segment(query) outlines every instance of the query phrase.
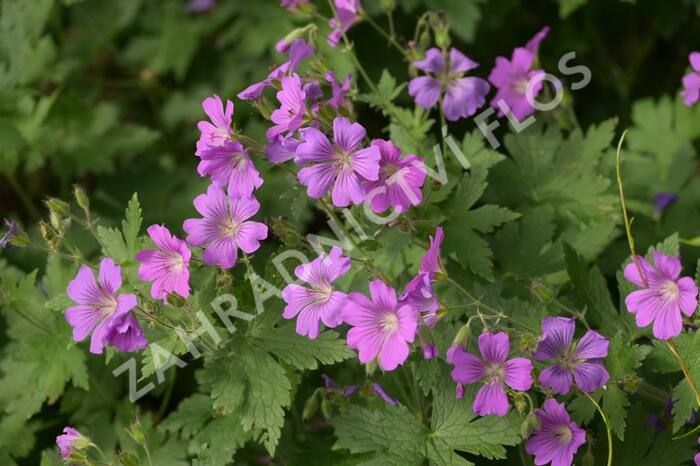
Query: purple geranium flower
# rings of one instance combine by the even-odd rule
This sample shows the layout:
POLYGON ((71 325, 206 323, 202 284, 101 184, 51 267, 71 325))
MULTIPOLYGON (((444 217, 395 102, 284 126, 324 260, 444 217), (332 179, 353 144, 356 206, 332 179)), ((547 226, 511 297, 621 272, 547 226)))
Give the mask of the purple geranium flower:
POLYGON ((441 51, 437 48, 432 48, 427 51, 425 59, 414 62, 416 68, 435 75, 417 77, 410 80, 408 88, 409 94, 415 98, 417 104, 428 109, 434 107, 442 97, 442 106, 445 116, 448 120, 453 121, 473 115, 484 103, 490 87, 486 80, 476 77, 463 77, 464 73, 479 66, 476 62, 472 60, 455 48, 450 49, 449 68, 445 65, 445 59, 441 51))
POLYGON ((19 235, 19 229, 16 223, 6 218, 4 220, 5 225, 8 227, 8 231, 0 238, 0 249, 4 249, 10 244, 11 240, 19 235))
POLYGON ((420 263, 419 272, 407 285, 401 297, 401 303, 409 304, 423 319, 424 322, 430 327, 434 326, 439 318, 437 312, 440 308, 440 304, 434 291, 431 285, 438 279, 443 279, 446 274, 442 265, 440 257, 440 248, 444 238, 443 227, 436 227, 435 237, 430 236, 430 245, 420 263))
POLYGON ((204 218, 198 219, 188 219, 183 223, 183 228, 188 234, 186 239, 189 244, 200 247, 206 247, 203 254, 203 261, 211 265, 218 265, 224 270, 232 267, 236 264, 239 247, 244 253, 250 254, 260 247, 259 241, 267 237, 268 229, 266 224, 247 220, 259 211, 260 205, 254 196, 246 198, 238 198, 228 195, 220 188, 210 184, 206 194, 202 194, 196 197, 193 203, 196 209, 204 218))
POLYGON ((308 0, 281 0, 281 6, 285 7, 290 11, 295 11, 298 7, 298 6, 302 4, 306 4, 310 1, 308 0))
POLYGON ((684 97, 684 104, 688 106, 692 105, 700 99, 700 52, 695 51, 690 53, 689 60, 692 70, 693 71, 683 76, 682 81, 684 88, 680 95, 684 97))
POLYGON ((333 30, 328 37, 327 42, 332 48, 336 47, 341 38, 359 18, 359 16, 362 11, 362 7, 359 0, 334 0, 336 16, 329 21, 329 24, 333 30))
POLYGON ((271 113, 271 120, 276 124, 267 130, 266 135, 269 141, 275 140, 275 138, 283 133, 289 134, 295 131, 303 124, 305 116, 307 112, 305 103, 306 95, 302 87, 300 77, 296 74, 281 78, 281 83, 282 89, 275 95, 282 106, 271 113))
POLYGON ((345 101, 345 93, 349 91, 352 77, 352 73, 348 73, 345 81, 341 84, 337 79, 335 75, 332 71, 327 71, 325 74, 325 79, 331 84, 331 98, 325 102, 336 110, 339 110, 343 105, 345 101))
POLYGON ((544 26, 539 32, 535 34, 535 36, 526 43, 525 48, 529 51, 534 55, 537 56, 541 42, 545 39, 548 34, 550 30, 549 26, 544 26))
POLYGON ((484 332, 478 337, 478 345, 482 358, 475 356, 459 347, 452 353, 451 358, 455 367, 452 372, 452 377, 455 382, 462 384, 472 384, 482 381, 483 385, 479 390, 474 400, 473 409, 476 414, 482 416, 492 414, 503 416, 509 411, 509 402, 504 387, 504 383, 513 389, 522 391, 529 390, 532 384, 532 362, 525 358, 514 358, 507 360, 510 349, 509 337, 505 332, 494 333, 484 332))
POLYGON ((99 270, 99 281, 95 280, 92 270, 86 266, 82 266, 76 276, 67 286, 68 297, 79 305, 66 309, 65 318, 73 328, 73 340, 82 341, 91 333, 90 353, 101 354, 105 345, 114 346, 120 351, 128 352, 145 347, 147 343, 142 330, 130 311, 137 306, 137 297, 132 293, 116 295, 122 284, 121 269, 111 258, 104 258, 101 262, 99 270))
POLYGON ((430 327, 434 326, 438 319, 437 312, 440 307, 438 299, 432 287, 432 281, 429 274, 425 272, 419 272, 406 286, 403 293, 400 297, 400 303, 410 305, 422 319, 424 323, 430 327))
POLYGON ((222 99, 217 95, 205 99, 202 104, 204 111, 211 121, 199 121, 198 126, 201 133, 199 140, 197 142, 197 155, 201 155, 202 152, 208 148, 221 146, 230 139, 233 133, 231 127, 234 109, 234 104, 228 99, 224 110, 222 99))
POLYGON ((691 277, 683 277, 679 279, 681 268, 680 258, 676 256, 669 256, 657 251, 653 251, 654 267, 643 257, 637 255, 634 261, 626 266, 624 272, 625 278, 636 285, 645 288, 631 293, 624 299, 629 312, 635 314, 637 327, 645 327, 654 322, 653 333, 656 338, 666 340, 679 335, 682 329, 682 313, 689 317, 693 314, 698 304, 697 296, 698 290, 694 281, 691 277))
POLYGON ((516 48, 513 52, 511 61, 504 57, 497 57, 495 66, 492 70, 488 79, 498 90, 491 102, 492 106, 499 110, 498 116, 503 116, 504 112, 498 105, 499 100, 505 102, 512 113, 518 120, 522 120, 534 112, 534 108, 528 99, 527 92, 529 82, 533 79, 537 79, 536 83, 530 87, 533 99, 538 95, 542 87, 542 76, 546 73, 542 70, 531 70, 536 54, 526 48, 516 48))
POLYGON ((379 179, 375 181, 366 183, 365 189, 368 194, 368 200, 373 211, 379 213, 383 212, 391 206, 398 212, 402 213, 407 211, 411 205, 419 205, 422 199, 422 194, 421 190, 427 173, 424 167, 423 159, 413 154, 409 154, 402 158, 400 149, 390 141, 375 139, 371 144, 378 147, 381 157, 379 164, 379 179))
POLYGON ((273 69, 264 80, 251 85, 236 96, 243 100, 256 100, 260 98, 264 90, 276 81, 280 81, 282 78, 291 74, 296 70, 304 59, 313 53, 313 47, 305 42, 303 39, 296 39, 290 44, 288 56, 289 60, 273 69))
POLYGON ((176 293, 186 299, 189 295, 190 290, 189 281, 189 263, 191 256, 191 252, 184 241, 171 234, 167 228, 161 225, 151 225, 147 231, 149 236, 160 250, 142 250, 136 254, 136 259, 141 262, 138 272, 140 280, 152 282, 151 295, 154 299, 167 301, 167 296, 171 293, 176 293))
POLYGON ((431 279, 440 279, 439 274, 445 276, 446 274, 440 258, 440 248, 444 238, 444 231, 442 227, 437 227, 435 233, 435 237, 430 236, 430 245, 424 256, 421 260, 419 270, 421 272, 429 273, 431 279))
POLYGON ((296 158, 296 149, 301 142, 295 138, 290 136, 286 137, 279 136, 266 146, 265 153, 268 160, 273 163, 282 163, 296 158))
POLYGON ((236 197, 248 197, 252 195, 253 191, 263 185, 263 180, 255 166, 243 147, 239 142, 228 140, 221 146, 207 148, 200 155, 201 160, 198 166, 198 171, 201 176, 210 176, 212 183, 216 186, 227 189, 229 194, 236 197))
POLYGON ((341 319, 353 327, 347 332, 347 342, 349 347, 359 350, 359 362, 366 363, 377 358, 381 368, 386 371, 394 370, 408 358, 409 352, 409 346, 414 340, 417 328, 417 317, 415 312, 409 305, 400 305, 397 300, 396 291, 380 280, 374 280, 369 283, 371 300, 362 294, 355 292, 350 293, 346 304, 341 313, 341 319))
POLYGON ((62 434, 56 437, 56 443, 59 449, 59 453, 62 458, 66 459, 70 457, 74 450, 80 450, 86 446, 79 443, 84 443, 87 439, 76 429, 67 425, 63 430, 62 434))
POLYGON ((316 128, 302 128, 300 132, 303 142, 297 147, 296 154, 299 163, 315 162, 315 164, 301 169, 297 175, 301 184, 307 187, 307 192, 310 197, 317 199, 322 198, 333 184, 332 201, 335 206, 344 207, 351 203, 358 204, 364 200, 364 191, 361 184, 364 180, 374 181, 378 179, 380 153, 378 147, 372 145, 363 149, 359 149, 366 132, 364 127, 343 117, 336 117, 333 122, 333 133, 335 146, 331 144, 326 136, 316 128))
POLYGON ((347 298, 345 293, 334 290, 332 285, 335 280, 346 273, 351 265, 350 259, 344 256, 341 248, 334 246, 329 254, 320 256, 308 264, 302 264, 295 269, 295 275, 301 280, 308 283, 309 287, 293 284, 289 284, 283 291, 283 297, 287 305, 282 316, 288 320, 298 315, 296 329, 298 334, 314 339, 319 335, 319 322, 323 322, 328 327, 333 328, 343 323, 340 314, 347 298))
POLYGON ((526 451, 530 454, 535 456, 535 465, 543 465, 549 463, 553 466, 570 466, 573 461, 573 457, 581 445, 586 442, 586 432, 573 422, 563 403, 559 403, 550 397, 544 403, 544 409, 536 409, 535 413, 540 422, 540 427, 535 429, 525 445, 526 451))
MULTIPOLYGON (((694 463, 696 466, 700 466, 700 453, 697 453, 694 457, 694 463)), ((697 442, 699 445, 700 443, 700 437, 698 437, 697 442)))
POLYGON ((605 337, 592 330, 587 331, 576 345, 572 346, 575 329, 575 319, 559 317, 547 317, 542 322, 543 336, 536 349, 533 353, 533 357, 538 360, 556 360, 555 364, 546 368, 539 376, 539 380, 542 385, 562 395, 566 394, 570 391, 573 379, 580 389, 586 392, 592 392, 606 383, 610 377, 601 360, 608 355, 609 342, 605 337))

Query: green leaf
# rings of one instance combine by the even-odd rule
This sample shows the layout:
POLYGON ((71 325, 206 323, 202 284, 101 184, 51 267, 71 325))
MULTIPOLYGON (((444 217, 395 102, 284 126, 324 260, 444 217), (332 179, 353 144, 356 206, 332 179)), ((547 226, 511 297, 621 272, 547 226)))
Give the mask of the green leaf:
POLYGON ((97 234, 103 246, 103 251, 104 255, 113 259, 118 265, 123 263, 129 258, 127 247, 121 232, 116 228, 109 228, 101 226, 97 226, 97 234))
POLYGON ((310 370, 317 369, 320 364, 328 365, 340 362, 354 356, 355 352, 347 346, 344 339, 339 338, 338 333, 329 330, 322 332, 315 340, 296 334, 294 322, 274 329, 266 330, 255 336, 253 343, 275 355, 286 362, 301 370, 310 370))
POLYGON ((125 212, 125 218, 122 222, 122 229, 126 244, 129 258, 134 257, 135 256, 138 244, 138 236, 140 231, 142 220, 142 213, 137 193, 134 193, 125 212))
POLYGON ((620 328, 621 320, 620 314, 613 304, 605 279, 599 269, 595 266, 590 269, 582 256, 568 244, 564 244, 564 251, 568 274, 576 289, 576 293, 580 300, 587 308, 589 316, 593 316, 604 334, 609 336, 613 334, 620 328))

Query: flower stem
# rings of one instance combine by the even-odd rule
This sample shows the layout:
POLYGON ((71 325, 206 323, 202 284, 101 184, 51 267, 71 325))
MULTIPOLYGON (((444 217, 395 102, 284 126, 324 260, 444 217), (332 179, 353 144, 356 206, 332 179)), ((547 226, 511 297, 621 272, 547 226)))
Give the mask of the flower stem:
POLYGON ((626 129, 622 134, 618 143, 616 154, 616 175, 620 198, 621 205, 627 238, 631 255, 641 279, 645 287, 648 288, 648 284, 640 266, 635 249, 634 239, 631 230, 631 222, 628 216, 621 174, 621 150, 624 139, 627 133, 626 129))
POLYGON ((699 393, 692 375, 689 369, 678 351, 676 346, 671 339, 666 340, 667 345, 678 361, 680 367, 689 385, 695 396, 697 402, 700 407, 700 393, 699 393))
MULTIPOLYGON (((616 155, 616 171, 618 188, 619 188, 620 199, 628 242, 631 254, 639 275, 643 283, 645 288, 649 287, 640 265, 636 255, 634 241, 631 230, 631 222, 628 217, 623 188, 621 173, 621 169, 620 156, 622 144, 627 131, 625 130, 622 134, 618 143, 616 155)), ((696 398, 696 401, 700 407, 700 394, 693 378, 687 366, 678 351, 674 343, 670 339, 665 341, 669 348, 676 358, 685 377, 696 398)))
POLYGON ((613 453, 612 430, 608 419, 601 407, 590 394, 584 391, 581 391, 591 402, 595 407, 601 416, 605 424, 607 433, 608 447, 608 457, 607 466, 611 466, 612 464, 613 453))

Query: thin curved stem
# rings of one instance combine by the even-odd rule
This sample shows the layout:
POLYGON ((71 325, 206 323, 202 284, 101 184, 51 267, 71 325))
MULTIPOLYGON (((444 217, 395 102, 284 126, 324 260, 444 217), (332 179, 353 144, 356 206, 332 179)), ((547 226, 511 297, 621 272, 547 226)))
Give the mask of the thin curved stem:
POLYGON ((695 396, 697 402, 700 407, 700 393, 699 393, 692 375, 689 369, 681 356, 672 340, 668 339, 670 340, 666 340, 667 345, 678 361, 680 367, 689 385, 695 396))
POLYGON ((589 393, 581 391, 591 402, 595 407, 601 416, 605 424, 607 433, 608 447, 608 457, 607 466, 612 466, 613 451, 612 430, 608 418, 604 412, 601 407, 589 393))
MULTIPOLYGON (((616 171, 618 188, 619 188, 620 199, 628 242, 631 254, 639 275, 645 288, 648 288, 648 283, 644 275, 635 251, 634 241, 631 230, 631 222, 628 216, 624 195, 621 173, 621 166, 620 157, 621 149, 627 130, 625 130, 619 140, 616 153, 616 171)), ((696 402, 700 407, 700 394, 691 373, 688 368, 671 339, 665 341, 669 348, 676 358, 683 373, 688 383, 696 398, 696 402)))

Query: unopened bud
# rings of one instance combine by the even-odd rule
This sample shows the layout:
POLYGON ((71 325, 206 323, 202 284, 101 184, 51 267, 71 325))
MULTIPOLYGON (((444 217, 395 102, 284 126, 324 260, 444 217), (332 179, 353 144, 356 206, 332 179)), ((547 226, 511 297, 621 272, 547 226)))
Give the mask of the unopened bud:
POLYGON ((395 0, 380 0, 380 5, 383 11, 388 12, 390 12, 394 10, 396 6, 396 4, 395 0))
POLYGON ((534 412, 530 412, 526 417, 525 420, 521 426, 521 434, 523 438, 529 437, 532 431, 540 429, 541 424, 539 419, 534 412))
POLYGON ((138 420, 131 424, 131 425, 127 432, 134 440, 137 444, 143 444, 145 441, 145 434, 138 420))
POLYGON ((86 193, 80 185, 76 184, 74 187, 74 197, 78 205, 85 211, 89 210, 89 198, 86 193))
POLYGON ((51 213, 54 213, 61 217, 69 216, 71 212, 69 204, 59 199, 55 198, 49 198, 45 203, 51 213))
POLYGON ((463 384, 459 383, 458 382, 456 389, 456 394, 455 392, 456 399, 461 400, 464 396, 464 388, 463 384))
POLYGON ((328 399, 324 397, 321 401, 321 411, 322 413, 325 418, 331 418, 332 416, 332 407, 328 399))
POLYGON ((303 411, 303 419, 306 420, 312 417, 316 411, 318 407, 318 391, 314 391, 313 395, 307 400, 304 406, 303 411))
POLYGON ((174 292, 171 293, 167 295, 167 303, 172 306, 177 307, 182 307, 184 306, 186 301, 183 297, 178 294, 174 292))
POLYGON ((519 392, 517 392, 513 395, 513 399, 514 405, 517 411, 522 414, 526 411, 527 407, 527 403, 523 394, 519 392))
POLYGON ((550 302, 555 299, 556 295, 552 290, 541 284, 537 282, 533 282, 530 287, 532 292, 542 303, 546 303, 550 302))
POLYGON ((138 458, 134 455, 130 453, 123 451, 119 451, 119 460, 121 465, 128 466, 138 466, 141 464, 138 458))
MULTIPOLYGON (((419 37, 418 45, 419 47, 418 49, 420 54, 423 55, 423 51, 429 48, 431 44, 431 36, 429 30, 424 30, 419 37)), ((422 57, 421 57, 417 59, 422 59, 422 57)))
POLYGON ((624 391, 630 394, 636 393, 639 389, 642 382, 642 379, 634 374, 627 374, 620 379, 620 383, 624 391))
POLYGON ((583 457, 582 464, 582 466, 595 466, 595 458, 591 450, 587 450, 583 457))

